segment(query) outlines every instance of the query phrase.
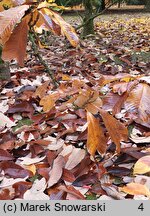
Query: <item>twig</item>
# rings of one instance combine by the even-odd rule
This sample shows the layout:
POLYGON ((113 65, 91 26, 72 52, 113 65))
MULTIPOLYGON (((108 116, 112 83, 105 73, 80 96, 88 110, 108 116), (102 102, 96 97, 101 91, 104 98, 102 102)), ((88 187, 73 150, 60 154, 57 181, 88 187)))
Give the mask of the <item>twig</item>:
POLYGON ((32 48, 34 52, 34 54, 38 59, 40 63, 44 66, 45 70, 50 76, 52 80, 55 87, 58 87, 58 82, 55 78, 53 73, 50 69, 48 65, 44 59, 42 57, 39 52, 36 42, 35 42, 37 37, 34 31, 35 30, 30 30, 29 35, 29 40, 30 40, 32 44, 32 48))

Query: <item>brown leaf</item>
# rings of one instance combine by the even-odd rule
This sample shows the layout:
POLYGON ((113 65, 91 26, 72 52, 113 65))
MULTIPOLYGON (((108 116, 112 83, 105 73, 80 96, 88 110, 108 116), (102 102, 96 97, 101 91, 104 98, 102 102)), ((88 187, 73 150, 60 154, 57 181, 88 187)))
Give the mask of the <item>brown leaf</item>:
POLYGON ((56 93, 49 95, 48 95, 44 97, 40 100, 40 105, 43 106, 43 111, 46 112, 50 111, 54 106, 56 101, 59 97, 59 94, 58 93, 54 94, 56 93))
POLYGON ((42 8, 44 9, 41 9, 42 14, 44 14, 48 15, 51 19, 55 23, 61 27, 61 33, 65 35, 73 47, 76 47, 79 43, 79 39, 76 33, 75 32, 74 28, 69 24, 65 22, 61 16, 57 13, 47 8, 42 8))
POLYGON ((99 120, 94 117, 91 113, 87 111, 87 115, 88 129, 87 145, 87 149, 89 153, 93 156, 95 155, 96 149, 100 154, 104 155, 106 151, 107 143, 106 138, 101 127, 100 126, 99 120))
POLYGON ((18 62, 19 66, 23 66, 24 65, 24 61, 26 53, 27 38, 28 30, 28 17, 26 16, 18 25, 14 30, 9 39, 5 44, 3 48, 2 55, 2 59, 5 61, 10 61, 14 59, 15 60, 18 62))
POLYGON ((53 166, 49 174, 48 187, 50 187, 57 183, 60 179, 61 177, 63 172, 63 168, 65 164, 64 157, 60 155, 54 160, 53 166))
POLYGON ((81 108, 84 108, 90 112, 94 114, 98 114, 97 113, 99 109, 102 105, 102 101, 99 96, 99 93, 95 91, 87 90, 82 90, 79 94, 74 102, 75 105, 81 108))
POLYGON ((79 190, 76 190, 73 186, 69 186, 61 185, 57 188, 60 190, 64 191, 73 195, 78 199, 83 200, 85 200, 84 196, 81 194, 79 190))
POLYGON ((61 29, 59 25, 46 14, 42 13, 42 11, 39 11, 40 15, 39 19, 36 25, 38 26, 42 26, 43 23, 45 23, 46 27, 55 34, 59 36, 60 34, 61 36, 61 29))
POLYGON ((18 198, 23 198, 24 193, 29 189, 31 188, 32 184, 31 182, 19 181, 21 182, 18 182, 12 185, 12 186, 15 190, 15 197, 18 198))
POLYGON ((76 179, 72 184, 77 187, 82 187, 86 185, 94 184, 94 183, 98 182, 98 177, 96 173, 89 172, 88 174, 85 174, 76 179))
POLYGON ((137 183, 131 182, 133 183, 130 183, 125 186, 119 189, 122 191, 128 194, 135 195, 142 195, 146 196, 150 198, 150 192, 148 188, 144 185, 137 183))
POLYGON ((24 178, 28 176, 30 176, 31 172, 30 174, 30 171, 26 170, 22 167, 18 165, 11 161, 4 161, 0 163, 0 169, 4 170, 4 173, 9 176, 13 178, 24 178))
POLYGON ((130 81, 126 87, 126 90, 122 95, 115 105, 114 104, 113 111, 113 115, 114 115, 120 112, 121 109, 124 103, 130 94, 130 93, 135 86, 136 86, 139 81, 138 80, 134 80, 136 81, 131 82, 130 81))
POLYGON ((116 150, 118 154, 120 151, 120 142, 123 141, 127 141, 128 137, 128 131, 126 127, 120 122, 117 120, 111 115, 107 112, 102 109, 99 110, 103 120, 106 128, 112 140, 115 144, 116 146, 116 150))
POLYGON ((26 10, 27 11, 29 9, 29 5, 23 5, 21 6, 16 7, 12 8, 11 8, 8 10, 6 10, 2 12, 0 12, 0 27, 1 25, 0 32, 0 44, 4 45, 8 40, 9 39, 11 34, 12 34, 14 28, 17 23, 20 22, 21 19, 24 15, 26 10))
POLYGON ((150 88, 148 84, 142 83, 140 83, 131 91, 129 96, 125 102, 125 108, 128 112, 133 113, 134 113, 135 117, 134 121, 145 126, 150 128, 150 114, 149 109, 150 99, 149 94, 150 96, 150 88))
POLYGON ((131 170, 127 168, 123 167, 112 167, 107 169, 108 173, 114 176, 120 177, 124 176, 128 176, 131 172, 131 170))
POLYGON ((34 111, 34 109, 31 103, 27 101, 23 101, 19 102, 14 102, 16 103, 11 106, 10 107, 7 111, 7 113, 12 113, 10 114, 14 113, 18 113, 21 112, 19 113, 26 112, 33 113, 34 111))
POLYGON ((42 84, 43 85, 38 86, 38 87, 35 92, 34 95, 35 97, 39 96, 39 98, 43 98, 47 90, 48 84, 49 86, 49 81, 47 81, 42 84))
POLYGON ((75 181, 75 177, 71 171, 66 169, 63 169, 63 172, 62 179, 68 182, 72 182, 75 181))
POLYGON ((0 200, 10 200, 14 198, 14 193, 12 193, 9 189, 5 188, 7 189, 2 189, 0 192, 0 200))
POLYGON ((14 158, 8 151, 1 149, 0 150, 0 161, 7 161, 15 159, 14 158))

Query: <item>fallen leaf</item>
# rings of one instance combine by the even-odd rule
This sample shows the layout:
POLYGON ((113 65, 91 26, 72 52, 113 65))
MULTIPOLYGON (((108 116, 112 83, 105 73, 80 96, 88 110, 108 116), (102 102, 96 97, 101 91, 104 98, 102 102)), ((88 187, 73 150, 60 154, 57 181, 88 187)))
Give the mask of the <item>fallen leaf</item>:
POLYGON ((48 200, 50 199, 49 196, 44 193, 44 191, 46 188, 46 182, 45 178, 40 179, 42 180, 35 180, 31 188, 31 189, 28 190, 24 193, 23 198, 25 200, 48 200))
POLYGON ((120 151, 120 142, 123 141, 127 141, 128 139, 128 131, 126 127, 120 122, 117 120, 111 115, 106 111, 105 111, 102 109, 99 110, 105 125, 106 129, 107 129, 112 141, 115 143, 116 147, 116 150, 118 154, 120 151))
POLYGON ((69 186, 61 185, 57 188, 60 190, 64 191, 73 195, 78 199, 83 200, 85 200, 85 197, 81 194, 79 190, 77 190, 71 185, 69 186))
POLYGON ((59 155, 54 161, 52 169, 50 170, 48 183, 48 187, 50 187, 57 183, 60 179, 62 175, 63 171, 63 168, 65 164, 65 160, 64 160, 63 156, 59 155))
POLYGON ((107 145, 107 143, 106 138, 102 129, 100 125, 99 120, 94 117, 91 113, 87 111, 87 115, 88 129, 87 145, 87 149, 89 153, 93 156, 94 156, 96 151, 97 151, 102 155, 104 155, 106 151, 107 145))
POLYGON ((127 185, 121 188, 120 187, 120 191, 121 191, 127 194, 136 195, 144 195, 150 198, 150 190, 144 185, 137 183, 132 182, 128 184, 127 185))
POLYGON ((14 158, 8 151, 1 149, 0 150, 0 161, 5 161, 14 160, 14 158))
POLYGON ((135 163, 134 167, 133 172, 134 175, 139 174, 144 174, 148 172, 150 172, 150 155, 142 157, 135 163))
POLYGON ((43 159, 44 161, 44 159, 46 156, 41 157, 31 158, 31 154, 29 154, 25 157, 21 157, 17 159, 22 161, 20 163, 20 164, 25 165, 29 165, 41 162, 43 159))
POLYGON ((77 148, 73 148, 73 150, 69 156, 69 157, 65 165, 65 169, 71 170, 72 169, 78 165, 83 159, 85 156, 85 150, 77 148))
POLYGON ((149 115, 150 115, 149 111, 150 97, 149 98, 150 92, 150 88, 148 84, 142 83, 140 83, 131 91, 129 96, 125 102, 125 110, 126 108, 127 112, 134 113, 135 116, 134 121, 147 127, 150 127, 150 119, 149 115))
POLYGON ((0 112, 0 127, 4 128, 5 126, 9 128, 10 128, 16 125, 16 123, 10 120, 7 116, 0 112))

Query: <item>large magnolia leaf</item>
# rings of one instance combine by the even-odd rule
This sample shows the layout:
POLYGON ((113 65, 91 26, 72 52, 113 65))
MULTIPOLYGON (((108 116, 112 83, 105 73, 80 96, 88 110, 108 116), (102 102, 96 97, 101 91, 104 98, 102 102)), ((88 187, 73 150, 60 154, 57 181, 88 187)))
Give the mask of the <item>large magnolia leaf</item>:
POLYGON ((111 115, 106 111, 105 111, 101 109, 99 110, 105 125, 106 129, 107 129, 112 141, 116 144, 116 150, 118 154, 120 151, 120 142, 123 141, 127 141, 128 137, 128 131, 126 127, 120 122, 117 120, 111 115))
POLYGON ((97 150, 100 154, 104 155, 106 151, 107 144, 105 136, 101 127, 100 126, 99 120, 94 117, 91 113, 87 111, 87 115, 88 129, 87 145, 87 149, 89 153, 90 153, 93 157, 96 151, 97 150))
POLYGON ((145 156, 139 159, 135 164, 133 172, 135 174, 146 174, 144 173, 150 172, 150 155, 146 156, 145 156))
POLYGON ((125 103, 125 109, 129 112, 133 114, 134 114, 135 118, 134 121, 138 123, 148 127, 150 128, 150 113, 149 109, 150 105, 150 89, 149 85, 148 85, 144 83, 140 83, 130 92, 130 96, 127 99, 125 103))
MULTIPOLYGON (((63 18, 57 13, 51 10, 46 8, 42 8, 40 11, 41 14, 43 14, 44 18, 48 16, 44 16, 44 14, 49 16, 52 21, 51 20, 51 24, 53 20, 54 24, 55 23, 61 27, 61 33, 66 36, 69 41, 73 47, 76 47, 79 43, 79 39, 76 33, 75 32, 74 28, 69 24, 65 22, 63 18)), ((46 21, 47 23, 47 20, 46 21)))
POLYGON ((18 6, 14 8, 9 8, 11 9, 0 12, 0 44, 4 45, 8 40, 9 39, 11 34, 17 23, 19 23, 22 17, 24 16, 26 10, 27 11, 29 9, 29 5, 21 5, 23 6, 18 6))
POLYGON ((2 59, 5 61, 10 61, 14 59, 18 61, 19 66, 23 66, 24 64, 24 60, 26 53, 27 38, 28 30, 28 16, 24 18, 21 23, 19 23, 17 27, 15 29, 7 42, 5 43, 2 54, 2 59))

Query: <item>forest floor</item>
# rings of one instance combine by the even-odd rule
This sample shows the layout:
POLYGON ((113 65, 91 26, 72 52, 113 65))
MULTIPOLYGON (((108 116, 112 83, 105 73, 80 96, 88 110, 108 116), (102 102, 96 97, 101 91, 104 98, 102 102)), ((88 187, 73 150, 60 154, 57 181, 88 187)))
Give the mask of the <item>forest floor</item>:
MULTIPOLYGON (((88 36, 85 40, 81 40, 80 47, 74 48, 62 37, 57 37, 50 34, 46 37, 41 35, 41 47, 40 51, 60 85, 56 88, 47 73, 43 73, 44 67, 38 63, 28 45, 28 53, 25 67, 16 69, 16 64, 11 63, 11 79, 7 81, 0 81, 0 119, 0 199, 18 199, 33 200, 66 199, 70 200, 77 199, 119 200, 128 199, 150 199, 150 114, 149 110, 150 104, 150 23, 150 13, 137 13, 125 14, 105 14, 95 20, 95 26, 96 34, 88 36)), ((79 25, 79 17, 68 14, 64 18, 74 26, 79 25)))

